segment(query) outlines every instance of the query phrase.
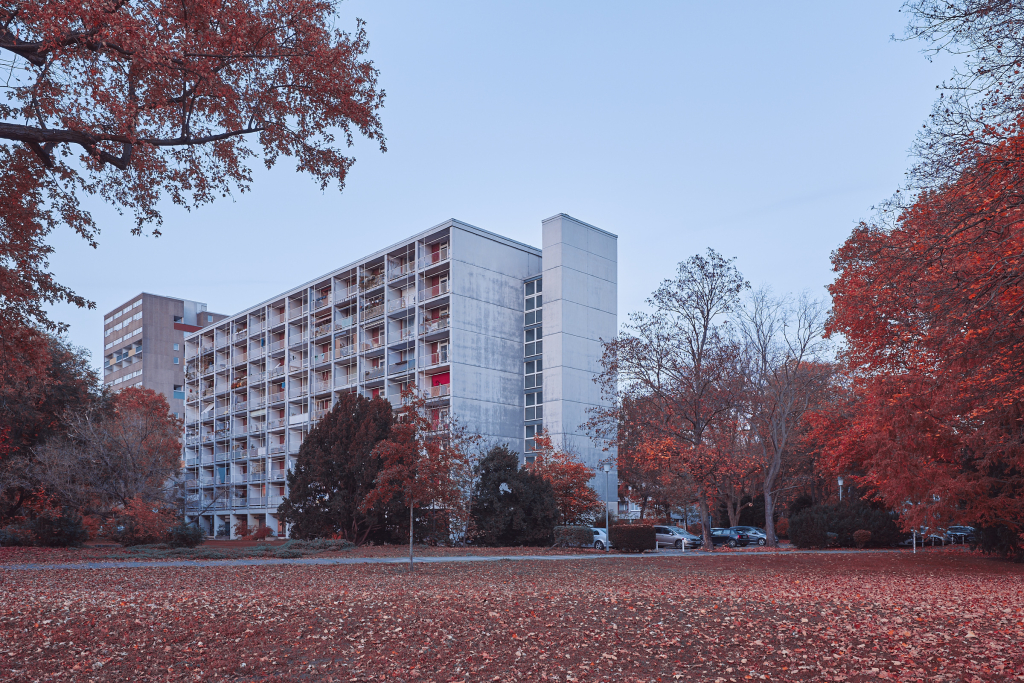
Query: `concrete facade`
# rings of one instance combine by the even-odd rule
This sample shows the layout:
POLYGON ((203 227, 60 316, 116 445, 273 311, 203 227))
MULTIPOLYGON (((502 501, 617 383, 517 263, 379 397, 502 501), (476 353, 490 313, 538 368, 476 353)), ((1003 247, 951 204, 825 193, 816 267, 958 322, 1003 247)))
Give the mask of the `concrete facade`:
MULTIPOLYGON (((524 390, 526 357, 538 348, 525 340, 530 329, 537 333, 542 301, 523 296, 548 271, 548 252, 452 219, 186 336, 185 458, 190 495, 189 511, 210 535, 244 526, 269 525, 277 534, 287 533, 276 511, 285 494, 285 474, 291 467, 304 437, 343 392, 386 398, 399 407, 402 390, 411 385, 426 395, 432 419, 441 421, 452 415, 487 444, 505 443, 528 458, 529 436, 544 424, 536 409, 528 411, 524 390), (527 302, 535 302, 536 310, 526 311, 527 302)), ((573 248, 600 258, 601 297, 611 296, 611 322, 614 335, 614 272, 614 236, 563 216, 583 232, 568 227, 555 242, 559 265, 550 275, 575 287, 575 261, 563 266, 561 253, 573 248)), ((609 306, 603 300, 593 302, 604 316, 559 342, 576 355, 601 352, 595 340, 610 337, 605 328, 609 306)), ((582 435, 579 424, 569 424, 596 400, 587 386, 571 407, 554 410, 560 430, 574 437, 582 435)), ((574 358, 570 363, 556 362, 559 387, 565 380, 582 383, 584 371, 596 369, 596 359, 574 358)), ((544 223, 544 243, 555 227, 544 223)), ((596 459, 581 449, 588 464, 596 459)), ((531 381, 544 381, 539 371, 531 381)))
POLYGON ((222 319, 224 315, 209 312, 205 303, 144 293, 140 293, 104 316, 104 351, 103 378, 104 386, 116 391, 129 387, 148 388, 164 395, 172 413, 179 417, 184 417, 185 393, 185 335, 222 319))

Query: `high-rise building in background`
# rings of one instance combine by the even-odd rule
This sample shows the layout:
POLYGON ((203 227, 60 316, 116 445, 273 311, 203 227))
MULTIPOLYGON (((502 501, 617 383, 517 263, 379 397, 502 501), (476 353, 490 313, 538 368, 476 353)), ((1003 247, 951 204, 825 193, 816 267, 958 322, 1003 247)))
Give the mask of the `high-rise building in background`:
POLYGON ((103 380, 104 386, 116 391, 129 387, 147 388, 163 394, 169 402, 171 413, 184 418, 185 378, 185 335, 222 319, 225 315, 209 312, 205 303, 143 293, 137 295, 104 316, 104 347, 103 380))
MULTIPOLYGON (((443 421, 451 414, 486 443, 506 443, 529 460, 534 438, 546 426, 556 444, 569 444, 594 471, 608 454, 582 430, 590 409, 603 401, 593 377, 600 371, 601 341, 613 338, 617 328, 617 236, 560 213, 542 222, 542 250, 452 219, 186 336, 185 458, 190 496, 188 512, 210 535, 244 526, 269 526, 277 533, 287 532, 276 511, 286 493, 285 476, 309 431, 344 391, 382 397, 399 406, 403 389, 412 386, 426 395, 432 420, 443 421)), ((600 476, 592 484, 605 501, 615 501, 616 481, 600 476)))

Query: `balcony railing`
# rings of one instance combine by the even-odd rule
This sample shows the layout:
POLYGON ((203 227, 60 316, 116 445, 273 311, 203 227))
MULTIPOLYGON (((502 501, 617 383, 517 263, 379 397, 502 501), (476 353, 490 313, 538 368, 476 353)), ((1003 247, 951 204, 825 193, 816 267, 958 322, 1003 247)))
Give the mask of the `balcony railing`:
POLYGON ((332 303, 332 299, 330 294, 320 297, 314 300, 314 310, 316 310, 326 306, 328 306, 332 303))
POLYGON ((446 352, 434 353, 421 357, 421 367, 429 367, 450 362, 450 351, 444 351, 446 352))
POLYGON ((253 359, 261 357, 265 355, 267 351, 267 347, 263 345, 251 348, 248 353, 249 353, 250 358, 254 358, 253 359))
POLYGON ((450 291, 449 282, 447 281, 441 281, 439 284, 420 290, 420 296, 421 300, 425 300, 446 294, 450 291))
POLYGON ((376 349, 382 348, 384 344, 384 338, 380 336, 380 338, 362 342, 361 346, 362 352, 370 351, 376 349))
POLYGON ((391 266, 389 274, 389 280, 394 280, 409 274, 415 271, 415 262, 413 261, 403 263, 399 262, 391 262, 390 266, 391 266))
POLYGON ((304 343, 304 342, 308 341, 309 337, 307 334, 298 334, 289 336, 288 340, 289 346, 292 346, 304 343))
POLYGON ((279 506, 283 501, 283 496, 279 495, 273 495, 268 497, 268 506, 279 506))
POLYGON ((297 387, 289 387, 289 398, 295 398, 305 396, 308 394, 308 386, 299 386, 297 387))
POLYGON ((238 411, 243 411, 247 409, 248 405, 248 401, 236 401, 233 406, 233 410, 238 411))
POLYGON ((270 454, 285 453, 285 444, 272 444, 268 449, 268 453, 270 454))
POLYGON ((411 295, 409 296, 403 297, 393 300, 388 303, 388 311, 391 312, 404 309, 415 304, 415 297, 411 295))
POLYGON ((450 257, 450 249, 448 245, 444 243, 437 252, 428 252, 426 255, 427 264, 433 264, 438 263, 447 259, 450 257))
POLYGON ((410 358, 404 361, 390 365, 388 369, 388 375, 394 375, 415 371, 415 358, 410 358))
POLYGON ((235 331, 233 339, 236 341, 243 341, 248 337, 248 331, 245 327, 235 331))
POLYGON ((449 316, 443 316, 436 319, 426 321, 421 324, 421 334, 428 334, 443 330, 448 329, 450 320, 449 316))
POLYGON ((412 326, 399 330, 395 334, 392 343, 404 341, 412 338, 414 333, 412 326))
POLYGON ((277 418, 268 421, 268 425, 270 430, 276 429, 283 428, 287 422, 286 418, 277 418))
POLYGON ((253 408, 257 408, 265 405, 266 400, 264 396, 257 396, 249 400, 253 408))
POLYGON ((384 283, 384 275, 383 272, 372 275, 367 275, 363 277, 360 283, 361 289, 366 290, 372 289, 381 285, 384 283))
POLYGON ((290 361, 288 365, 288 369, 289 373, 296 372, 304 370, 308 367, 308 362, 304 359, 300 359, 302 360, 290 361))
POLYGON ((320 324, 315 327, 313 336, 318 337, 330 333, 332 329, 332 326, 330 322, 320 324))
POLYGON ((377 305, 368 307, 363 309, 363 313, 362 314, 363 320, 367 320, 384 315, 384 304, 379 304, 377 305))
POLYGON ((280 481, 286 479, 286 470, 282 469, 275 469, 270 472, 270 481, 280 481))
POLYGON ((248 507, 266 507, 267 503, 267 497, 248 497, 248 507))
POLYGON ((339 303, 344 300, 354 296, 359 292, 359 287, 357 283, 354 283, 346 286, 343 283, 338 285, 337 294, 339 303))
POLYGON ((357 383, 357 376, 355 372, 347 375, 340 375, 335 378, 334 384, 335 388, 342 388, 349 387, 357 383))
POLYGON ((238 377, 230 383, 230 389, 236 389, 243 388, 247 386, 247 377, 238 377))
POLYGON ((276 391, 278 392, 273 392, 269 394, 268 398, 270 403, 284 400, 285 396, 285 391, 276 391))
POLYGON ((346 346, 335 347, 335 358, 339 358, 347 356, 354 354, 356 349, 355 344, 350 344, 346 346))
POLYGON ((450 395, 450 384, 442 384, 429 387, 427 391, 428 398, 438 398, 445 397, 450 395))
POLYGON ((331 356, 330 352, 322 352, 313 354, 312 359, 314 364, 319 364, 327 362, 331 360, 331 356))
POLYGON ((272 353, 282 350, 285 346, 285 342, 284 339, 272 342, 269 346, 269 351, 272 353))
POLYGON ((305 305, 299 306, 290 307, 288 316, 289 320, 294 319, 303 315, 307 314, 309 310, 308 304, 303 304, 305 305))
POLYGON ((268 378, 272 379, 283 376, 285 372, 285 366, 281 365, 271 369, 268 373, 268 378))
POLYGON ((315 382, 314 391, 318 393, 328 391, 332 388, 332 383, 328 380, 319 380, 315 382))
POLYGON ((355 325, 357 320, 357 315, 350 315, 338 319, 335 323, 335 330, 341 330, 349 328, 355 325))
POLYGON ((384 365, 379 367, 364 371, 364 381, 369 381, 383 376, 385 371, 384 365))
POLYGON ((282 313, 272 314, 270 315, 269 322, 270 326, 275 326, 284 322, 285 320, 285 316, 283 312, 282 313))

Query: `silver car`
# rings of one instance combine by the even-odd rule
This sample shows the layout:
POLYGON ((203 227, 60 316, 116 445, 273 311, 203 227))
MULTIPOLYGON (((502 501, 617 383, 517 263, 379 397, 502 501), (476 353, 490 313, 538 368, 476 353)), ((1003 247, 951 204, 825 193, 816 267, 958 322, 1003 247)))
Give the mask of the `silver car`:
POLYGON ((611 547, 608 541, 607 531, 603 528, 591 527, 593 534, 594 544, 593 542, 593 547, 598 550, 604 550, 607 548, 611 547))
POLYGON ((681 528, 673 526, 655 526, 656 542, 659 547, 664 546, 668 546, 676 549, 695 548, 701 545, 699 538, 681 528))

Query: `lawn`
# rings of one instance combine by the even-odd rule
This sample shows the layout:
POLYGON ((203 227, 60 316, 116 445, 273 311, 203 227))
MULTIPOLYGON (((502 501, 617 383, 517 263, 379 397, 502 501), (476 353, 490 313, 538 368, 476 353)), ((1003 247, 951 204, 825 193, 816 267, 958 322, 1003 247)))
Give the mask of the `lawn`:
POLYGON ((1001 681, 1024 677, 1024 567, 995 560, 953 553, 816 555, 746 553, 708 557, 614 558, 598 561, 523 561, 421 565, 412 576, 392 565, 207 567, 0 572, 0 681, 367 681, 506 681, 730 681, 768 680, 877 681, 1001 681))

